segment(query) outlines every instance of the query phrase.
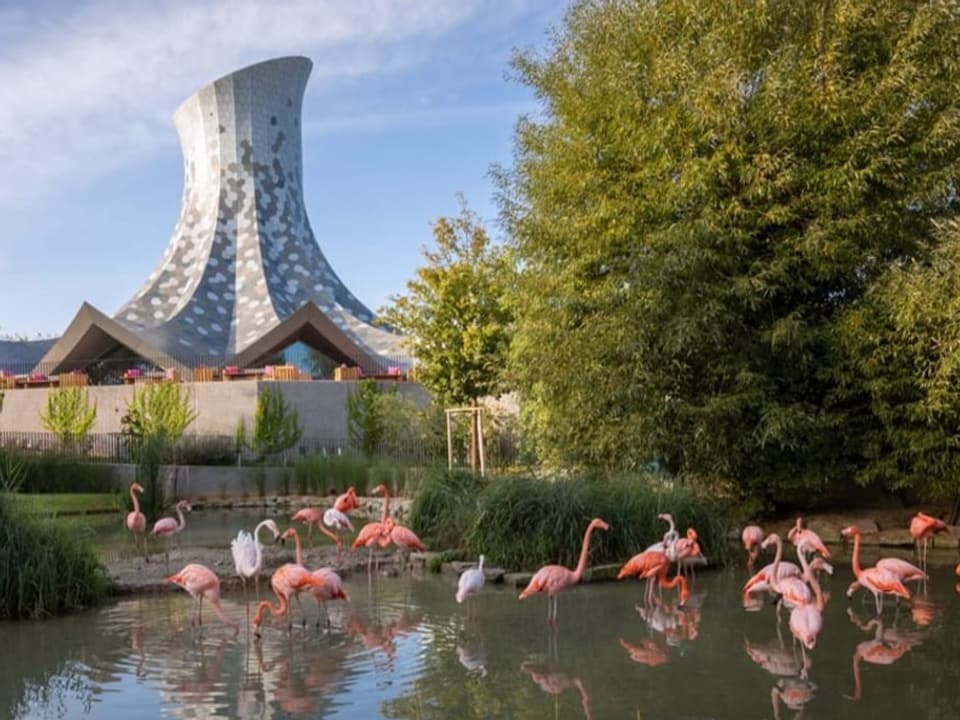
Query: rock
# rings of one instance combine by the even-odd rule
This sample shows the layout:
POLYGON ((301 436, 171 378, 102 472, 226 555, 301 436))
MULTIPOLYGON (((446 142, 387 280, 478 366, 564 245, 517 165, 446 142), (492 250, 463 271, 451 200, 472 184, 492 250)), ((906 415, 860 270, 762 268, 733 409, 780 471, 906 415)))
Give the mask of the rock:
POLYGON ((607 564, 605 565, 599 565, 588 568, 584 573, 583 582, 601 582, 605 581, 616 580, 619 571, 622 565, 618 564, 607 564))
POLYGON ((861 535, 861 541, 863 545, 883 546, 892 547, 912 547, 914 542, 907 529, 903 528, 898 528, 880 531, 869 535, 861 535))
POLYGON ((511 572, 503 574, 503 583, 515 587, 525 587, 531 580, 534 574, 533 572, 511 572))
POLYGON ((826 543, 839 541, 841 537, 840 531, 844 526, 836 522, 836 520, 828 520, 811 518, 807 525, 808 529, 816 533, 826 543))

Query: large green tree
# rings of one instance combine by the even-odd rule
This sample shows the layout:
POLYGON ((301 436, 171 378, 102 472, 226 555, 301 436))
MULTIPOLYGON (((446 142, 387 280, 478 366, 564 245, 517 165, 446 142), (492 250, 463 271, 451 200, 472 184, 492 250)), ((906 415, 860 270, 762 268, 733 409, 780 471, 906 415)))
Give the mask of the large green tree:
POLYGON ((390 297, 391 305, 379 311, 382 319, 410 338, 411 349, 417 363, 417 379, 441 401, 448 404, 473 404, 478 398, 495 392, 499 387, 509 336, 510 315, 504 303, 505 290, 510 278, 509 265, 501 248, 494 245, 479 219, 461 199, 461 212, 455 217, 440 217, 433 226, 434 249, 423 249, 422 254, 427 264, 417 270, 415 278, 407 283, 407 294, 390 297))
POLYGON ((734 481, 782 495, 848 475, 861 456, 850 422, 871 425, 869 402, 863 393, 837 391, 843 375, 836 325, 887 269, 913 258, 924 259, 935 242, 931 220, 955 214, 960 108, 958 2, 827 0, 818 3, 747 0, 584 0, 574 4, 544 51, 517 54, 513 67, 541 100, 543 112, 518 123, 514 166, 501 171, 502 205, 521 271, 517 286, 512 367, 525 400, 525 421, 546 460, 605 467, 638 467, 654 459, 674 472, 734 481))

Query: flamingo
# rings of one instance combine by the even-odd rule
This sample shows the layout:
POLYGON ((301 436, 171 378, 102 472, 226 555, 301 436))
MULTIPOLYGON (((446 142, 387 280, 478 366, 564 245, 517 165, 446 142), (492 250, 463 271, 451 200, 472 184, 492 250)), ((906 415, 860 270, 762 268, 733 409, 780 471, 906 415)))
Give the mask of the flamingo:
MULTIPOLYGON (((212 606, 219 619, 226 624, 238 629, 238 624, 228 618, 222 608, 220 596, 220 580, 214 572, 202 564, 188 564, 178 573, 164 578, 164 582, 173 583, 187 591, 197 602, 196 626, 202 625, 202 603, 205 597, 212 606)), ((193 617, 190 625, 194 624, 193 617)))
POLYGON ((772 570, 768 583, 771 589, 780 596, 780 602, 791 609, 810 602, 813 596, 811 588, 807 585, 808 579, 811 575, 811 568, 806 561, 805 552, 808 548, 804 543, 797 547, 797 553, 802 567, 801 576, 790 575, 780 578, 779 567, 781 562, 783 547, 782 541, 779 535, 771 532, 760 547, 765 550, 770 544, 776 544, 776 552, 772 570))
POLYGON ((384 503, 381 521, 377 522, 370 522, 363 526, 351 546, 354 549, 365 547, 369 548, 368 563, 368 574, 371 570, 372 566, 372 561, 373 547, 378 544, 385 546, 383 542, 383 534, 384 524, 389 514, 389 493, 387 488, 384 484, 380 484, 370 492, 375 495, 382 492, 384 495, 384 503))
POLYGON ((522 600, 539 592, 546 592, 548 596, 548 622, 557 620, 557 594, 564 589, 579 583, 585 570, 591 533, 595 529, 609 530, 610 526, 600 518, 593 518, 586 529, 577 566, 573 571, 561 565, 547 565, 540 568, 534 575, 527 586, 518 597, 522 600), (553 612, 551 616, 551 604, 553 612))
POLYGON ((938 532, 950 534, 950 530, 944 521, 919 511, 910 521, 909 531, 914 541, 921 566, 925 569, 927 565, 928 544, 938 532))
MULTIPOLYGON (((342 579, 336 572, 329 568, 320 568, 310 573, 321 581, 319 585, 311 586, 308 591, 317 601, 319 607, 322 603, 328 626, 329 624, 329 615, 327 611, 326 601, 336 599, 349 600, 349 597, 343 587, 342 579)), ((301 543, 296 529, 290 528, 283 534, 282 539, 293 538, 295 543, 296 564, 303 567, 303 559, 301 543)), ((299 590, 294 596, 299 604, 299 590)), ((318 613, 317 627, 320 624, 318 613)), ((303 614, 302 605, 300 614, 303 614)))
POLYGON ((339 552, 343 545, 343 540, 336 531, 347 532, 352 532, 354 527, 347 514, 335 507, 327 509, 323 514, 321 523, 318 523, 318 527, 323 534, 333 539, 337 546, 339 552))
MULTIPOLYGON (((270 581, 271 588, 279 600, 279 604, 275 606, 267 600, 262 601, 258 604, 254 618, 255 635, 258 639, 260 635, 259 629, 262 623, 264 611, 269 611, 272 616, 281 617, 288 614, 290 597, 309 588, 317 587, 323 584, 323 579, 314 576, 300 564, 288 563, 283 565, 274 572, 270 581)), ((292 628, 292 620, 288 625, 288 630, 292 628)), ((288 532, 292 531, 296 537, 296 531, 291 528, 288 532)))
MULTIPOLYGON (((174 506, 180 522, 171 517, 164 517, 154 523, 151 534, 155 536, 161 535, 168 538, 173 535, 179 534, 185 527, 186 523, 183 513, 191 511, 191 506, 187 500, 181 500, 174 506)), ((169 564, 169 538, 165 543, 165 553, 166 563, 169 564)))
POLYGON ((752 572, 754 563, 759 553, 761 544, 765 537, 762 528, 757 525, 747 525, 743 530, 741 534, 741 539, 744 547, 748 554, 748 569, 752 572))
POLYGON ((246 583, 249 578, 254 578, 258 593, 258 581, 263 559, 262 555, 263 547, 259 539, 259 532, 265 527, 272 531, 275 543, 279 538, 280 532, 275 522, 270 518, 259 523, 251 534, 243 530, 239 531, 237 537, 231 541, 231 550, 237 575, 241 578, 246 595, 246 583))
POLYGON ((350 511, 359 507, 358 500, 355 489, 352 485, 347 490, 336 499, 333 507, 341 513, 349 513, 350 511))
POLYGON ((321 511, 315 508, 309 507, 298 510, 292 517, 293 522, 300 522, 308 526, 308 541, 312 545, 312 526, 319 525, 322 519, 322 515, 321 511))
MULTIPOLYGON (((653 601, 653 588, 655 580, 661 589, 665 588, 671 589, 680 585, 679 598, 679 605, 683 607, 689 596, 686 579, 678 574, 671 580, 665 579, 671 563, 669 556, 665 553, 654 550, 646 550, 630 558, 618 573, 617 580, 636 575, 647 580, 644 598, 645 604, 650 605, 653 601)), ((681 547, 680 553, 689 552, 687 548, 681 547)))
POLYGON ((391 542, 397 547, 402 556, 401 566, 404 567, 411 551, 416 550, 422 552, 427 550, 426 546, 413 531, 404 526, 397 524, 392 517, 386 519, 382 526, 382 533, 381 546, 385 547, 391 542))
MULTIPOLYGON (((903 583, 915 581, 924 581, 928 579, 928 575, 920 568, 900 558, 890 557, 885 557, 876 561, 875 567, 889 572, 895 576, 903 583)), ((860 587, 859 581, 854 581, 848 588, 847 593, 847 597, 851 597, 860 587)), ((859 554, 859 546, 855 546, 855 552, 859 554)))
POLYGON ((876 567, 862 569, 859 561, 860 539, 860 529, 855 526, 849 526, 840 530, 843 537, 854 537, 854 546, 851 560, 853 572, 859 585, 867 589, 874 595, 876 610, 878 615, 882 612, 883 594, 890 594, 908 599, 910 598, 910 594, 898 577, 889 571, 876 567))
POLYGON ((813 551, 818 552, 826 558, 832 557, 831 555, 819 536, 814 532, 804 527, 803 521, 801 517, 797 517, 795 526, 788 533, 788 539, 798 548, 802 545, 807 545, 813 551))
MULTIPOLYGON (((814 596, 805 602, 797 604, 792 610, 789 621, 789 626, 792 633, 805 650, 812 650, 823 627, 823 620, 824 598, 820 585, 809 566, 803 560, 805 567, 804 578, 812 587, 814 596)), ((801 560, 804 554, 800 553, 801 560)))
POLYGON ((139 551, 137 540, 137 536, 143 536, 144 550, 144 558, 149 563, 149 559, 147 549, 145 532, 146 528, 146 516, 140 509, 139 499, 136 493, 141 493, 145 490, 139 483, 135 482, 130 485, 129 490, 133 505, 133 511, 129 512, 126 517, 126 527, 133 533, 133 537, 136 550, 139 551))
POLYGON ((461 575, 458 582, 458 588, 456 592, 455 597, 457 603, 463 603, 469 596, 477 594, 483 589, 485 583, 484 566, 484 555, 479 555, 479 563, 477 568, 471 568, 464 571, 461 575))
POLYGON ((647 547, 646 551, 662 552, 666 554, 672 563, 676 560, 676 544, 680 537, 675 525, 672 515, 668 513, 659 513, 657 516, 658 519, 668 523, 668 529, 663 536, 662 540, 655 543, 647 547))

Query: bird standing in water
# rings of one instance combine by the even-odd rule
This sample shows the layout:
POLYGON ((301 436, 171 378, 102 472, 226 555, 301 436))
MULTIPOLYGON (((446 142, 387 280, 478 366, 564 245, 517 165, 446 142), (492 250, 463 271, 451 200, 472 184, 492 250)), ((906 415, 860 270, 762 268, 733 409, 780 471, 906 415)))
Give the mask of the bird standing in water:
POLYGON ((141 512, 137 493, 141 493, 145 490, 139 483, 135 482, 130 485, 129 491, 132 501, 134 510, 127 514, 126 521, 126 527, 133 533, 133 537, 136 550, 139 554, 138 540, 138 536, 143 536, 144 556, 145 561, 149 562, 146 537, 145 531, 147 522, 145 514, 141 512))
POLYGON ((536 572, 527 586, 519 595, 520 601, 538 592, 546 592, 548 596, 548 622, 557 622, 557 594, 563 590, 579 583, 585 571, 591 534, 594 529, 609 530, 610 526, 600 518, 593 518, 589 524, 584 535, 580 556, 576 568, 572 570, 560 565, 548 565, 541 568, 536 572))
POLYGON ((480 592, 484 586, 485 582, 484 567, 484 555, 479 555, 479 563, 477 568, 471 568, 464 571, 461 575, 458 582, 458 587, 455 598, 458 603, 463 603, 469 596, 474 595, 480 592))
MULTIPOLYGON (((227 617, 222 608, 220 596, 220 582, 218 576, 211 570, 202 564, 188 564, 180 572, 165 578, 163 581, 175 584, 187 591, 197 602, 197 610, 195 623, 198 627, 202 625, 202 602, 206 598, 214 609, 215 613, 221 621, 237 630, 239 625, 227 617)), ((195 619, 191 618, 191 626, 195 619)))

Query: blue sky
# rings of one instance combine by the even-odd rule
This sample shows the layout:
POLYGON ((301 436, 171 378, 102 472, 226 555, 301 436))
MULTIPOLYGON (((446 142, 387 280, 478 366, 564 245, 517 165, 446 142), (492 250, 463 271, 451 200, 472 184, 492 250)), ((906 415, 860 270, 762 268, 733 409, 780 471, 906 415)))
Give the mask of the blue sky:
POLYGON ((519 115, 538 109, 531 91, 508 77, 512 49, 545 47, 549 30, 561 21, 565 3, 546 0, 314 0, 203 2, 194 0, 138 1, 0 0, 0 289, 0 335, 59 336, 84 300, 111 315, 132 295, 158 263, 174 229, 182 188, 182 159, 171 115, 182 100, 217 78, 251 63, 283 55, 305 55, 315 62, 302 107, 305 199, 314 233, 332 267, 360 300, 374 311, 400 292, 422 262, 421 248, 430 245, 432 220, 457 213, 459 192, 498 235, 490 165, 511 163, 514 126, 519 115))

